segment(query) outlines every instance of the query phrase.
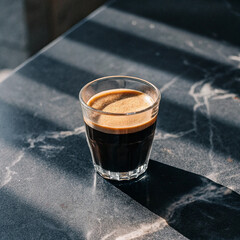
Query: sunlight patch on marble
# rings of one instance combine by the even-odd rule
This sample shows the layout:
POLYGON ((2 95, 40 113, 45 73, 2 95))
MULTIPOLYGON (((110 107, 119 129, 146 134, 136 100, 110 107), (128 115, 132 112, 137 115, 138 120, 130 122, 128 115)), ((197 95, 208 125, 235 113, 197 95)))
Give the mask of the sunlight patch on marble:
MULTIPOLYGON (((91 45, 91 46, 83 42, 77 42, 69 38, 65 38, 61 40, 61 47, 56 51, 49 52, 45 52, 44 55, 51 59, 56 60, 64 64, 79 68, 93 75, 104 76, 110 75, 114 75, 117 73, 113 73, 113 68, 114 70, 115 65, 121 64, 122 68, 124 68, 124 73, 121 74, 124 75, 132 74, 136 74, 136 69, 147 69, 153 73, 159 74, 160 70, 158 68, 138 62, 114 53, 108 52, 106 50, 102 49, 96 47, 91 45), (78 56, 83 54, 83 52, 88 52, 88 57, 94 56, 95 60, 94 61, 98 60, 100 62, 107 61, 106 64, 108 64, 108 68, 97 69, 99 70, 96 74, 96 67, 92 64, 87 61, 83 61, 79 62, 78 60, 78 56), (71 58, 66 58, 65 50, 70 51, 75 51, 71 58), (105 59, 111 59, 110 63, 105 59)), ((167 75, 173 78, 174 74, 168 72, 163 70, 160 71, 167 75)))
POLYGON ((231 65, 231 62, 229 62, 227 57, 222 54, 222 51, 227 52, 231 52, 233 53, 239 51, 235 46, 216 40, 209 38, 205 36, 172 26, 162 22, 156 21, 124 11, 109 7, 105 12, 106 17, 108 15, 115 16, 114 21, 108 21, 108 17, 102 18, 97 18, 96 23, 108 26, 121 31, 129 33, 147 40, 154 41, 152 42, 163 44, 170 47, 176 48, 176 44, 175 37, 176 36, 178 40, 177 48, 191 54, 194 53, 205 58, 215 60, 213 61, 219 62, 226 63, 231 65), (133 27, 128 29, 124 28, 125 25, 116 24, 118 18, 122 17, 126 19, 133 27), (146 31, 141 31, 141 28, 145 28, 147 27, 151 29, 146 36, 146 31), (159 35, 157 40, 155 35, 154 31, 161 31, 162 34, 159 35), (149 26, 155 26, 153 28, 149 26), (210 54, 214 52, 216 54, 210 54))
POLYGON ((13 91, 6 91, 3 86, 0 90, 0 100, 7 103, 12 105, 17 108, 22 109, 36 117, 42 118, 57 124, 59 126, 69 128, 67 115, 72 115, 72 108, 75 107, 76 111, 79 111, 79 119, 81 115, 81 112, 79 104, 79 100, 71 96, 39 82, 37 82, 20 74, 15 73, 16 84, 13 85, 11 89, 13 91), (34 98, 30 95, 26 94, 20 96, 16 95, 23 86, 25 86, 25 92, 34 92, 34 98))

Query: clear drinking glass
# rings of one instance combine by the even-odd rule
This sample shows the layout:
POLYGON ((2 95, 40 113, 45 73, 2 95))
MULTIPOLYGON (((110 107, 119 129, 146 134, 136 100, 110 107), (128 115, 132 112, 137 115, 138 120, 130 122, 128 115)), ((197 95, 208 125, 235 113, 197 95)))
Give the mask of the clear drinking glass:
POLYGON ((160 97, 160 92, 154 85, 144 80, 135 77, 123 76, 110 76, 97 79, 85 85, 79 93, 79 97, 86 129, 86 135, 92 158, 95 170, 103 177, 107 179, 118 180, 129 180, 137 177, 146 171, 148 164, 156 125, 156 121, 159 107, 160 97))

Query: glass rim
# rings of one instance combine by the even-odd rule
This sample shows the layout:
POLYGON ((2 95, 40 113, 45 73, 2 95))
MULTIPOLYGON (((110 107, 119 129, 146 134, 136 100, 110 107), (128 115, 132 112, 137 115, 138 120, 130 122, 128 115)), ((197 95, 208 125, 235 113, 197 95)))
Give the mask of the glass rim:
POLYGON ((153 84, 143 79, 137 77, 121 75, 114 75, 112 76, 107 76, 95 79, 96 80, 90 81, 90 82, 83 86, 79 93, 79 99, 81 104, 86 108, 92 111, 94 111, 101 114, 117 116, 125 116, 139 114, 149 110, 155 107, 159 102, 161 98, 161 94, 159 89, 153 84), (85 102, 82 97, 82 92, 90 85, 95 82, 103 80, 110 78, 126 78, 140 82, 143 82, 148 85, 154 88, 157 94, 157 98, 154 102, 153 104, 146 108, 139 111, 132 112, 126 113, 115 113, 104 111, 94 108, 90 106, 86 103, 85 102))

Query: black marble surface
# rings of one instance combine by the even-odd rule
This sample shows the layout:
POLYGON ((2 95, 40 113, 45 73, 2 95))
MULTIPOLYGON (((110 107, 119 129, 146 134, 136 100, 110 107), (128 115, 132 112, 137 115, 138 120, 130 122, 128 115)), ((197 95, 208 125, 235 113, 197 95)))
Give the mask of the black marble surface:
POLYGON ((172 1, 118 0, 105 5, 21 66, 8 78, 0 83, 0 239, 42 239, 103 239, 240 239, 240 107, 240 4, 236 1, 225 0, 219 1, 172 1), (141 77, 157 85, 162 93, 156 133, 148 171, 141 178, 130 182, 113 182, 105 180, 94 172, 84 133, 83 121, 78 96, 79 90, 88 82, 98 77, 119 74, 141 77))

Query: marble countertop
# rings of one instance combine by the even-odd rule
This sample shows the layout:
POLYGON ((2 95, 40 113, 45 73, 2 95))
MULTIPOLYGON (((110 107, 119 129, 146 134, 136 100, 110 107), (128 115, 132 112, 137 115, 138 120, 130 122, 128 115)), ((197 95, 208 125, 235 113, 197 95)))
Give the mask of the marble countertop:
POLYGON ((230 0, 214 1, 168 1, 120 0, 107 3, 19 67, 12 75, 0 83, 0 240, 37 239, 41 240, 92 239, 110 240, 151 239, 240 239, 240 50, 240 5, 230 0), (155 138, 148 170, 139 180, 118 183, 105 180, 94 172, 84 133, 83 121, 78 96, 79 90, 88 82, 98 77, 109 75, 125 75, 136 76, 147 80, 158 86, 162 94, 155 138))

